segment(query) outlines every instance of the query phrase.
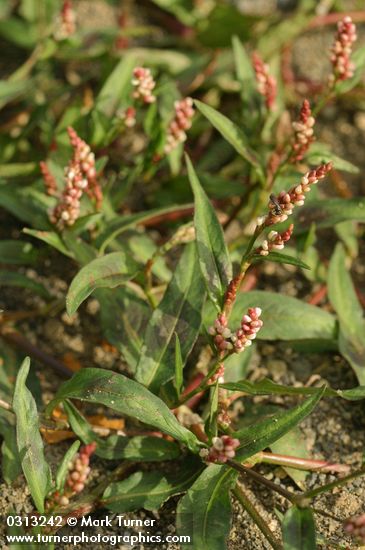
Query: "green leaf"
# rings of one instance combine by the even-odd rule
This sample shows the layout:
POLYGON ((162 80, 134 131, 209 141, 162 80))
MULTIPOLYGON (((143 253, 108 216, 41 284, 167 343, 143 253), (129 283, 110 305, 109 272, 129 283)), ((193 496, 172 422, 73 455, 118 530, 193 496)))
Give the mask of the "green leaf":
POLYGON ((339 349, 342 355, 347 359, 357 375, 360 384, 365 384, 365 343, 364 339, 365 331, 365 322, 361 305, 358 300, 354 286, 350 275, 346 267, 346 255, 342 244, 338 243, 332 256, 328 272, 328 293, 330 301, 336 312, 339 318, 340 327, 339 342, 339 349))
POLYGON ((234 433, 234 437, 238 438, 241 444, 236 453, 236 460, 243 461, 269 446, 280 438, 292 429, 311 413, 324 394, 325 387, 316 389, 316 393, 291 410, 276 414, 253 425, 244 428, 234 433))
POLYGON ((295 226, 297 230, 308 230, 314 222, 318 228, 330 228, 339 223, 350 220, 361 222, 365 222, 365 202, 364 198, 359 197, 357 198, 349 199, 333 198, 335 199, 314 200, 300 208, 294 210, 295 226))
POLYGON ((217 111, 213 108, 197 100, 193 100, 199 110, 210 122, 218 131, 223 136, 226 141, 230 143, 237 152, 239 154, 253 166, 254 166, 259 173, 262 174, 262 170, 257 159, 254 154, 249 148, 246 137, 236 124, 234 123, 225 116, 217 111))
MULTIPOLYGON (((237 473, 228 468, 218 465, 209 465, 202 473, 185 495, 179 502, 177 509, 177 531, 179 535, 191 536, 194 550, 224 550, 229 536, 231 517, 231 506, 229 492, 237 478, 237 473)), ((181 544, 182 550, 191 548, 190 544, 181 544)))
POLYGON ((199 333, 201 322, 201 312, 205 297, 204 284, 200 275, 195 245, 191 244, 186 246, 178 264, 173 277, 165 292, 163 299, 154 311, 147 327, 141 356, 137 366, 136 379, 156 394, 162 385, 173 378, 175 373, 174 363, 175 351, 175 343, 174 334, 177 334, 181 343, 181 352, 184 365, 199 333))
POLYGON ((191 163, 190 159, 186 157, 189 178, 195 199, 195 208, 194 223, 196 231, 196 240, 201 271, 206 284, 209 296, 219 311, 222 304, 224 295, 228 285, 232 277, 232 268, 227 248, 224 239, 223 231, 212 206, 207 196, 201 186, 191 163))
POLYGON ((183 372, 184 364, 181 352, 181 347, 178 334, 175 332, 175 374, 174 385, 176 389, 178 398, 180 397, 183 386, 183 372))
POLYGON ((95 453, 96 455, 109 460, 121 459, 135 461, 156 461, 171 460, 177 458, 180 454, 180 450, 177 444, 158 437, 142 436, 136 436, 131 438, 117 435, 112 435, 105 439, 101 438, 95 433, 87 420, 70 401, 64 401, 64 407, 72 429, 77 436, 81 439, 84 444, 95 442, 97 446, 95 453))
POLYGON ((69 472, 69 464, 75 456, 80 446, 80 441, 75 441, 67 451, 64 456, 57 470, 55 482, 56 482, 56 489, 62 493, 66 479, 67 475, 69 472))
POLYGON ((35 265, 37 258, 37 252, 34 248, 31 243, 23 241, 17 240, 0 240, 0 263, 13 264, 18 264, 22 265, 26 264, 35 265))
POLYGON ((43 231, 35 230, 27 228, 24 228, 23 231, 25 233, 48 244, 66 256, 72 258, 74 257, 73 253, 67 249, 64 243, 61 238, 57 233, 49 231, 43 231))
POLYGON ((298 258, 285 254, 278 253, 273 251, 268 254, 267 256, 263 256, 259 254, 253 255, 253 263, 257 263, 260 261, 271 261, 277 263, 293 265, 305 269, 311 269, 308 265, 298 258))
POLYGON ((251 60, 245 50, 241 42, 237 36, 234 36, 232 40, 233 51, 237 78, 241 85, 241 96, 246 107, 251 107, 254 103, 258 93, 257 92, 256 79, 251 60))
POLYGON ((140 356, 143 343, 142 337, 148 322, 151 316, 151 310, 148 304, 127 287, 120 287, 115 289, 97 289, 95 295, 100 304, 101 325, 105 336, 109 342, 115 346, 120 350, 133 373, 135 372, 140 356))
POLYGON ((66 298, 66 306, 68 314, 73 315, 83 301, 97 288, 113 288, 125 283, 137 274, 139 267, 134 260, 123 252, 114 252, 94 260, 89 263, 80 270, 71 283, 66 298))
POLYGON ((108 245, 121 234, 129 229, 149 220, 161 216, 161 215, 188 209, 192 206, 188 204, 186 205, 176 205, 155 209, 126 216, 119 216, 108 221, 105 227, 95 241, 95 245, 99 250, 100 254, 103 254, 108 245))
POLYGON ((131 85, 132 72, 135 65, 135 58, 130 55, 124 55, 106 80, 96 99, 95 106, 95 110, 102 113, 109 118, 111 118, 118 107, 123 96, 131 85))
POLYGON ((118 513, 134 511, 143 508, 147 510, 156 510, 172 496, 186 491, 195 480, 202 468, 201 461, 196 459, 190 460, 185 459, 178 469, 177 473, 152 472, 140 471, 133 474, 123 481, 112 483, 108 486, 104 493, 101 501, 102 505, 108 509, 118 513))
POLYGON ((28 289, 33 292, 46 299, 48 299, 50 296, 46 288, 40 283, 34 280, 29 278, 21 273, 2 270, 0 270, 0 286, 12 286, 24 288, 28 289))
POLYGON ((0 433, 3 439, 1 447, 2 461, 1 460, 2 472, 2 476, 7 484, 12 484, 22 471, 16 440, 16 432, 15 427, 12 422, 12 420, 8 422, 4 416, 0 416, 0 433))
MULTIPOLYGON (((221 384, 220 387, 233 391, 241 391, 251 395, 312 395, 317 393, 318 388, 312 387, 299 387, 280 385, 266 378, 255 383, 246 380, 235 382, 229 382, 221 384)), ((334 389, 326 387, 324 395, 330 397, 340 397, 352 401, 360 400, 365 398, 365 386, 358 386, 354 388, 342 390, 340 389, 334 389)))
POLYGON ((315 550, 317 547, 316 541, 315 524, 312 510, 308 508, 300 508, 296 506, 292 506, 285 514, 282 525, 283 545, 284 550, 315 550))
MULTIPOLYGON (((299 427, 296 426, 270 445, 271 451, 277 454, 290 456, 294 456, 302 458, 309 458, 310 454, 307 448, 307 442, 305 437, 299 427)), ((302 490, 306 489, 304 483, 308 472, 304 470, 300 470, 285 466, 282 467, 298 486, 302 490)))
POLYGON ((0 177, 7 178, 15 178, 33 175, 39 173, 39 168, 38 164, 33 162, 27 163, 19 163, 3 164, 0 168, 0 177))
POLYGON ((26 386, 26 381, 30 367, 30 360, 26 357, 21 366, 17 378, 15 386, 13 402, 13 409, 16 415, 16 422, 17 444, 23 471, 27 481, 33 499, 37 509, 40 513, 44 513, 44 500, 51 487, 51 474, 50 469, 45 460, 43 448, 43 442, 39 430, 39 423, 36 405, 31 393, 26 386))
POLYGON ((365 46, 357 48, 351 56, 351 60, 354 64, 355 69, 353 77, 339 82, 335 85, 335 90, 337 94, 342 94, 348 92, 361 82, 364 73, 365 65, 365 46))
POLYGON ((155 427, 168 434, 185 444, 195 453, 198 449, 200 444, 194 434, 179 424, 176 418, 163 401, 149 391, 145 387, 121 374, 93 368, 85 368, 75 374, 72 379, 63 384, 53 400, 49 404, 47 408, 48 415, 61 400, 72 398, 102 404, 128 416, 134 417, 135 419, 155 427))
POLYGON ((311 144, 310 150, 306 157, 307 162, 312 165, 318 165, 324 162, 332 162, 335 169, 345 171, 351 173, 359 173, 359 168, 351 163, 335 155, 327 145, 319 142, 314 142, 316 143, 311 144))
MULTIPOLYGON (((263 328, 258 332, 257 339, 270 340, 296 340, 315 339, 332 340, 336 338, 336 320, 334 316, 318 307, 307 304, 298 299, 277 293, 262 291, 251 291, 253 292, 240 293, 237 297, 230 319, 230 326, 235 327, 239 326, 243 315, 249 307, 260 307, 262 311, 263 328)), ((211 326, 214 321, 215 313, 212 307, 207 307, 204 316, 204 325, 211 326)))

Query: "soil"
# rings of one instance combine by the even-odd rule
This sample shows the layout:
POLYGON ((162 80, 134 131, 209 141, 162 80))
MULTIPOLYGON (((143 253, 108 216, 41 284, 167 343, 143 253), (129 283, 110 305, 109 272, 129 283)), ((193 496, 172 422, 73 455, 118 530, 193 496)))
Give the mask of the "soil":
MULTIPOLYGON (((17 329, 32 343, 62 361, 77 361, 84 367, 94 366, 123 372, 127 370, 116 350, 104 341, 96 321, 98 304, 92 297, 70 321, 64 310, 49 317, 34 317, 17 324, 17 329)), ((311 456, 316 459, 325 459, 348 464, 355 470, 362 465, 365 437, 365 418, 363 402, 352 402, 336 399, 327 399, 320 402, 312 415, 301 424, 300 429, 304 436, 311 456)), ((270 344, 260 341, 248 377, 255 380, 267 376, 280 383, 294 385, 307 383, 313 375, 317 375, 316 386, 325 380, 333 387, 348 388, 358 384, 350 367, 341 356, 331 353, 303 355, 283 344, 270 344)), ((365 194, 365 185, 362 177, 365 167, 364 145, 365 115, 356 105, 346 105, 346 110, 331 107, 324 112, 319 123, 319 139, 332 145, 336 153, 360 167, 360 175, 345 177, 354 196, 365 194)), ((346 518, 365 512, 365 478, 361 478, 316 499, 315 507, 332 517, 316 515, 318 531, 331 543, 320 544, 321 548, 360 548, 343 532, 342 523, 346 518)), ((284 267, 267 263, 262 270, 261 287, 306 300, 316 289, 291 266, 284 267)), ((298 39, 294 48, 294 64, 299 75, 321 76, 325 68, 316 64, 319 57, 312 52, 326 50, 331 41, 332 33, 331 27, 328 32, 314 31, 298 39)), ((258 550, 271 548, 261 533, 236 500, 232 497, 233 519, 228 546, 229 550, 258 550)), ((36 273, 27 268, 26 273, 44 284, 55 298, 63 296, 76 270, 76 266, 62 260, 56 253, 51 252, 36 273)), ((245 479, 245 488, 274 533, 280 536, 280 516, 288 507, 284 499, 245 479)), ((0 486, 0 508, 2 515, 11 509, 21 514, 32 510, 29 491, 21 475, 15 485, 9 488, 2 479, 0 486)), ((16 290, 0 295, 0 309, 6 311, 36 310, 42 305, 42 300, 28 292, 16 290)), ((164 535, 175 532, 175 505, 178 499, 172 497, 159 512, 141 512, 125 515, 131 518, 157 518, 157 529, 164 535)), ((64 379, 48 367, 34 362, 42 390, 42 400, 47 403, 64 379)), ((270 479, 290 490, 297 490, 293 481, 279 468, 263 466, 257 469, 270 479)), ((16 220, 5 214, 0 226, 1 238, 18 238, 21 227, 16 220)), ((69 441, 55 445, 46 445, 47 458, 52 466, 57 466, 69 445, 69 441)), ((307 476, 304 486, 311 488, 335 479, 332 475, 312 473, 307 476)), ((99 459, 92 459, 92 484, 111 467, 110 463, 99 459)), ((360 254, 354 265, 354 278, 364 286, 364 255, 360 254)), ((253 399, 256 404, 264 403, 292 405, 297 401, 275 397, 253 399)), ((130 546, 96 545, 91 546, 96 550, 110 548, 126 549, 130 546)), ((177 545, 148 545, 150 549, 165 548, 176 550, 177 545)), ((119 534, 116 528, 99 528, 102 534, 119 534)), ((90 26, 99 25, 101 19, 96 16, 87 20, 90 26)), ((89 2, 81 1, 80 9, 90 13, 89 2)), ((93 9, 105 9, 104 3, 94 1, 93 9)), ((98 511, 92 517, 104 517, 105 511, 98 511)), ((76 546, 66 545, 55 547, 67 550, 76 546)), ((105 13, 106 18, 114 17, 108 8, 105 13)), ((61 534, 72 533, 63 527, 61 534)), ((1 536, 5 527, 2 523, 0 530, 1 536)), ((142 550, 144 545, 134 546, 142 550)))

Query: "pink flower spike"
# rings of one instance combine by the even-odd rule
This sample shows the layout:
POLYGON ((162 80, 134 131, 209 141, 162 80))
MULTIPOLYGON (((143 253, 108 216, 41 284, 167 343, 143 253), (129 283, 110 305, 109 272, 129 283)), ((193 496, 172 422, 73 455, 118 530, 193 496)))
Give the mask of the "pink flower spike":
POLYGON ((314 141, 313 132, 313 128, 315 123, 315 119, 312 115, 309 102, 306 98, 303 102, 300 114, 299 120, 292 123, 292 125, 294 132, 294 137, 292 147, 293 148, 290 159, 292 163, 302 160, 310 145, 314 141))
POLYGON ((63 40, 76 33, 76 15, 72 5, 72 0, 64 0, 62 8, 60 13, 57 18, 55 27, 54 38, 57 40, 63 40))
POLYGON ((165 153, 168 154, 172 152, 179 144, 185 142, 187 138, 186 131, 191 127, 194 114, 193 101, 189 96, 183 99, 175 102, 175 117, 170 123, 167 131, 166 142, 164 149, 165 153))
POLYGON ((240 444, 239 440, 231 437, 227 435, 224 435, 220 437, 214 437, 212 440, 212 445, 209 450, 204 448, 199 455, 207 462, 220 463, 225 463, 229 459, 234 458, 235 454, 235 450, 240 444))
MULTIPOLYGON (((295 206, 303 206, 305 199, 305 193, 310 192, 310 187, 325 177, 332 168, 332 163, 330 162, 321 165, 315 169, 311 170, 304 175, 301 180, 300 185, 296 185, 287 192, 283 191, 277 196, 270 196, 270 200, 268 205, 269 209, 269 213, 262 223, 266 226, 268 226, 285 221, 292 212, 295 206)), ((262 248, 266 251, 266 246, 262 248)))
POLYGON ((258 53, 254 52, 252 56, 253 63, 253 67, 255 72, 258 92, 263 96, 265 100, 265 104, 268 110, 274 110, 275 106, 275 102, 277 93, 277 85, 276 80, 269 72, 269 66, 265 64, 258 53))
POLYGON ((152 92, 156 85, 151 73, 150 69, 141 67, 136 67, 133 72, 132 84, 134 87, 133 97, 138 100, 142 100, 142 103, 149 104, 156 102, 156 96, 152 92))
POLYGON ((355 66, 353 62, 351 62, 352 47, 357 38, 356 27, 351 18, 352 17, 346 16, 343 20, 338 22, 337 27, 337 31, 334 42, 332 46, 330 59, 333 67, 333 72, 329 78, 329 83, 332 87, 339 81, 347 80, 354 75, 355 66))

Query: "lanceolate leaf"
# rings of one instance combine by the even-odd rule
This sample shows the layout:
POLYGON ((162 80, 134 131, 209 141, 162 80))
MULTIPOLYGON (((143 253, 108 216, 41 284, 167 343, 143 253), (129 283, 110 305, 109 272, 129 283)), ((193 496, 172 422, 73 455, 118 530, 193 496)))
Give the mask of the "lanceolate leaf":
POLYGON ((245 108, 252 106, 254 99, 258 95, 256 85, 255 75, 251 61, 238 37, 234 36, 232 40, 233 51, 237 78, 241 85, 241 94, 245 108))
POLYGON ((291 410, 276 414, 271 417, 251 426, 246 427, 234 434, 234 437, 238 438, 241 444, 236 453, 236 459, 243 461, 269 446, 299 423, 311 413, 323 395, 325 388, 318 388, 316 393, 291 410))
POLYGON ((104 85, 100 91, 95 104, 95 109, 108 117, 112 116, 118 106, 123 95, 130 86, 130 82, 135 61, 134 57, 129 55, 124 55, 107 79, 104 85))
POLYGON ((57 233, 50 231, 43 231, 35 230, 27 228, 23 228, 23 232, 48 244, 63 254, 69 257, 73 258, 72 252, 68 250, 61 238, 57 233))
POLYGON ((50 297, 48 292, 46 288, 41 283, 34 280, 21 273, 10 271, 0 270, 0 286, 12 286, 24 288, 28 289, 33 292, 46 299, 50 297))
MULTIPOLYGON (((229 493, 237 478, 237 473, 231 469, 218 465, 210 465, 202 473, 178 504, 177 513, 177 530, 179 535, 186 535, 191 536, 194 550, 225 550, 230 529, 231 515, 231 507, 229 493)), ((182 549, 191 549, 191 545, 181 544, 182 549)))
POLYGON ((299 508, 296 506, 292 506, 285 514, 282 525, 283 545, 284 550, 315 550, 317 547, 316 541, 315 524, 312 510, 308 508, 299 508))
POLYGON ((50 469, 45 460, 43 449, 43 444, 39 429, 38 413, 34 399, 26 386, 26 380, 29 372, 30 364, 29 358, 26 358, 20 368, 17 378, 15 386, 13 402, 13 407, 16 417, 17 444, 23 471, 30 489, 31 494, 37 509, 40 513, 44 513, 44 500, 51 487, 51 474, 50 469))
POLYGON ((323 228, 332 227, 338 223, 350 220, 361 222, 365 222, 365 200, 362 196, 357 198, 347 199, 336 198, 321 200, 314 200, 300 208, 294 211, 295 223, 296 230, 308 230, 314 222, 317 228, 323 228))
POLYGON ((181 257, 173 277, 159 305, 154 311, 147 327, 142 353, 137 367, 136 376, 138 381, 148 387, 152 392, 157 392, 162 385, 173 378, 175 373, 175 334, 181 343, 181 357, 184 364, 198 335, 201 323, 201 312, 205 296, 204 283, 200 273, 195 244, 189 244, 185 249, 181 257))
POLYGON ((93 442, 97 444, 95 455, 111 460, 120 459, 138 461, 154 461, 171 460, 177 458, 180 454, 179 446, 175 443, 161 438, 149 436, 140 436, 130 437, 116 435, 112 435, 104 439, 99 437, 93 430, 90 424, 86 419, 71 402, 65 400, 64 405, 72 430, 86 445, 93 442))
MULTIPOLYGON (((244 380, 236 382, 228 382, 220 385, 220 387, 233 391, 241 391, 251 395, 270 395, 274 394, 279 395, 312 395, 317 393, 318 388, 312 387, 299 387, 280 385, 268 379, 264 379, 254 383, 247 380, 244 380)), ((327 397, 340 397, 350 401, 352 400, 356 401, 365 398, 365 386, 358 386, 354 388, 342 390, 338 389, 338 390, 326 387, 324 394, 327 397)))
POLYGON ((199 110, 231 145, 241 156, 257 169, 261 170, 257 159, 254 154, 250 149, 247 142, 247 139, 239 127, 225 116, 213 108, 197 100, 194 101, 199 110))
POLYGON ((224 239, 223 231, 212 206, 207 196, 202 188, 189 158, 186 157, 189 179, 194 194, 195 202, 195 208, 194 223, 196 231, 196 240, 200 266, 204 280, 205 280, 210 298, 217 308, 220 309, 225 291, 232 277, 232 268, 227 248, 224 239))
POLYGON ((15 426, 9 421, 9 423, 5 417, 5 412, 3 410, 4 416, 0 416, 0 433, 3 439, 1 446, 1 452, 2 458, 1 463, 2 475, 6 483, 10 484, 13 483, 20 474, 22 470, 18 451, 17 447, 15 426))
POLYGON ((92 261, 81 269, 73 280, 68 291, 66 299, 67 312, 70 316, 76 311, 81 303, 97 288, 105 287, 109 288, 113 288, 124 283, 135 276, 139 268, 134 260, 123 252, 114 252, 92 261))
POLYGON ((294 265, 306 269, 311 269, 308 265, 298 258, 286 254, 282 254, 277 252, 270 252, 268 256, 264 256, 257 254, 253 256, 253 262, 256 263, 260 261, 271 261, 277 263, 294 265))
POLYGON ((125 231, 139 224, 168 213, 190 209, 192 205, 187 204, 185 205, 175 205, 167 207, 149 210, 145 212, 141 212, 121 217, 119 216, 108 221, 105 227, 95 241, 95 245, 100 249, 100 253, 103 253, 110 242, 125 231))
POLYGON ((175 336, 176 337, 175 344, 175 374, 174 385, 176 389, 178 397, 180 396, 183 385, 183 366, 184 368, 183 359, 181 353, 181 347, 178 335, 177 336, 177 332, 175 336))
POLYGON ((35 264, 37 259, 37 252, 34 248, 30 243, 18 240, 0 240, 0 263, 13 264, 18 264, 22 265, 27 264, 35 264))
POLYGON ((328 282, 329 298, 338 315, 340 324, 339 349, 343 356, 348 360, 355 372, 359 380, 360 384, 365 384, 365 322, 362 308, 357 298, 353 283, 350 275, 345 266, 346 260, 346 256, 343 245, 339 242, 331 259, 328 274, 328 282))
POLYGON ((170 435, 185 444, 195 453, 199 447, 199 442, 193 433, 181 426, 173 414, 168 408, 165 403, 138 383, 120 374, 106 371, 102 369, 88 368, 81 370, 62 386, 56 396, 48 405, 46 412, 50 413, 59 402, 69 398, 73 398, 90 402, 100 403, 117 411, 147 424, 153 426, 170 435))
POLYGON ((69 464, 73 459, 78 450, 80 445, 80 441, 74 441, 71 446, 65 454, 59 467, 56 474, 56 489, 61 492, 62 492, 69 469, 69 464))
MULTIPOLYGON (((263 328, 258 332, 257 338, 267 340, 296 340, 315 339, 332 340, 336 338, 336 320, 334 316, 318 307, 307 304, 295 298, 271 292, 261 291, 251 291, 253 292, 240 293, 237 298, 230 319, 231 328, 238 327, 243 315, 249 307, 262 307, 263 328)), ((212 307, 207 307, 204 316, 204 325, 209 326, 214 322, 215 314, 212 307)))
POLYGON ((141 352, 143 342, 142 338, 151 315, 151 310, 147 303, 126 287, 121 287, 114 289, 99 289, 94 293, 100 304, 100 311, 101 323, 105 336, 109 342, 118 348, 131 369, 131 372, 135 372, 136 368, 141 352))
POLYGON ((110 484, 105 491, 102 498, 102 504, 108 509, 118 513, 133 511, 142 508, 149 510, 156 510, 170 497, 181 493, 189 489, 201 470, 202 466, 201 462, 197 458, 192 460, 186 460, 181 464, 176 473, 165 473, 161 471, 149 472, 144 472, 140 471, 133 474, 125 480, 110 484))

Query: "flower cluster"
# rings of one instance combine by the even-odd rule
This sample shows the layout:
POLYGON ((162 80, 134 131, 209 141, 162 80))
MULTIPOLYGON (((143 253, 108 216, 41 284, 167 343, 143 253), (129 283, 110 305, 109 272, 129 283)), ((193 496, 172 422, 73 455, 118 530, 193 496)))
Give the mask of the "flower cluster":
POLYGON ((220 363, 217 370, 216 371, 211 377, 208 382, 210 384, 215 384, 216 380, 217 381, 222 384, 224 381, 225 368, 223 363, 220 363))
POLYGON ((301 179, 300 184, 291 188, 288 192, 284 191, 280 192, 278 196, 270 196, 269 209, 269 214, 264 219, 262 223, 266 226, 268 226, 285 221, 292 213, 295 206, 303 206, 305 199, 305 194, 310 191, 311 185, 315 184, 326 176, 332 167, 332 163, 330 162, 321 165, 315 169, 308 171, 301 179))
POLYGON ((143 103, 148 104, 154 103, 156 100, 156 96, 152 92, 156 85, 151 73, 150 69, 141 67, 136 67, 133 72, 132 84, 135 88, 133 94, 134 98, 142 101, 143 103))
POLYGON ((214 342, 218 350, 221 351, 230 350, 235 353, 241 353, 244 349, 252 344, 252 340, 256 338, 257 333, 264 323, 259 318, 261 314, 261 309, 257 307, 255 308, 249 308, 248 313, 243 316, 240 328, 233 334, 228 327, 228 322, 225 313, 220 313, 215 321, 214 325, 207 330, 214 338, 214 342))
POLYGON ((302 160, 310 145, 314 141, 313 132, 313 127, 315 123, 315 119, 312 115, 309 101, 305 98, 301 108, 299 120, 292 123, 292 126, 295 134, 292 147, 293 149, 291 157, 291 162, 297 162, 302 160))
POLYGON ((63 506, 67 506, 69 503, 69 497, 75 494, 82 492, 84 488, 91 470, 89 465, 90 461, 90 457, 95 451, 96 447, 96 443, 93 442, 80 448, 80 450, 69 465, 69 473, 66 480, 66 487, 62 495, 58 491, 53 494, 53 501, 63 506))
POLYGON ((338 28, 334 43, 331 49, 331 55, 330 59, 333 67, 333 73, 330 77, 330 84, 333 85, 338 81, 349 79, 353 76, 355 67, 354 63, 350 59, 352 51, 352 44, 357 40, 356 27, 352 21, 351 17, 347 16, 342 21, 338 22, 338 28))
POLYGON ((58 203, 50 213, 50 221, 61 229, 62 229, 66 226, 72 226, 78 218, 80 213, 80 202, 83 192, 87 186, 87 180, 82 175, 79 164, 73 160, 66 169, 65 173, 66 185, 58 203))
POLYGON ((131 128, 135 126, 136 122, 136 110, 134 107, 130 106, 122 113, 121 118, 123 119, 124 123, 127 128, 131 128))
POLYGON ((235 450, 240 444, 239 440, 231 437, 227 435, 224 435, 220 437, 214 437, 212 440, 212 445, 209 450, 207 449, 203 449, 200 451, 200 455, 206 462, 221 463, 225 463, 229 459, 234 458, 235 454, 235 450))
POLYGON ((80 167, 82 174, 87 181, 87 185, 85 189, 90 198, 95 200, 97 209, 101 208, 102 198, 102 192, 96 177, 95 157, 90 147, 85 141, 81 139, 72 127, 68 127, 68 133, 71 144, 74 150, 74 155, 73 159, 80 167))
POLYGON ((273 110, 274 108, 277 91, 277 85, 276 80, 269 72, 269 66, 265 64, 257 52, 254 52, 252 58, 253 62, 253 66, 255 73, 258 91, 265 99, 265 104, 268 110, 273 110))
POLYGON ((56 29, 54 33, 55 40, 63 40, 74 34, 76 31, 76 15, 73 9, 71 0, 65 0, 62 7, 61 11, 57 19, 56 25, 56 29))
POLYGON ((365 543, 365 514, 360 514, 362 515, 357 516, 347 519, 344 525, 344 529, 347 533, 351 535, 364 545, 365 543))
POLYGON ((78 218, 80 213, 80 203, 83 192, 87 193, 91 199, 95 200, 96 207, 100 208, 102 201, 102 192, 96 178, 95 158, 88 144, 79 137, 74 129, 69 126, 68 131, 71 144, 74 150, 73 158, 65 170, 65 177, 66 183, 62 194, 57 204, 50 214, 50 221, 62 229, 66 226, 72 226, 78 218))
POLYGON ((291 237, 293 230, 294 226, 292 223, 287 230, 281 233, 275 232, 277 231, 272 231, 268 234, 268 238, 264 241, 260 247, 256 249, 255 253, 263 256, 267 256, 272 250, 281 250, 284 248, 285 242, 289 241, 291 237))
POLYGON ((42 161, 39 163, 42 176, 44 181, 46 192, 49 196, 56 196, 57 194, 57 183, 55 178, 51 173, 46 163, 47 162, 42 161))
POLYGON ((175 109, 175 114, 174 118, 170 123, 167 132, 166 142, 164 150, 167 155, 173 150, 181 143, 182 143, 187 139, 186 132, 191 126, 194 114, 193 101, 189 96, 179 101, 176 101, 174 105, 175 109))

